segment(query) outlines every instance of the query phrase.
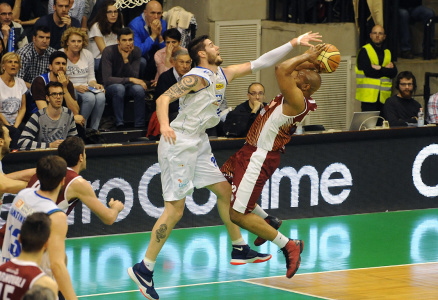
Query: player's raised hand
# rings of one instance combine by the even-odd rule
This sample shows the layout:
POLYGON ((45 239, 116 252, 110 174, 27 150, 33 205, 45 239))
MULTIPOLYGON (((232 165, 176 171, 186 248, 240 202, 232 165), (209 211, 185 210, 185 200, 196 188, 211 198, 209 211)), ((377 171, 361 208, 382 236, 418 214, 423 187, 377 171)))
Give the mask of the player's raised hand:
MULTIPOLYGON (((312 31, 309 31, 299 36, 296 40, 296 45, 300 45, 309 47, 314 46, 309 42, 317 42, 321 43, 323 41, 319 38, 323 38, 322 37, 318 32, 316 33, 312 33, 312 31)), ((292 45, 295 47, 295 46, 293 43, 292 45)))
POLYGON ((324 42, 323 44, 319 44, 315 46, 312 46, 305 52, 310 55, 310 58, 307 60, 310 62, 314 64, 317 64, 317 59, 319 55, 325 47, 325 46, 324 42))

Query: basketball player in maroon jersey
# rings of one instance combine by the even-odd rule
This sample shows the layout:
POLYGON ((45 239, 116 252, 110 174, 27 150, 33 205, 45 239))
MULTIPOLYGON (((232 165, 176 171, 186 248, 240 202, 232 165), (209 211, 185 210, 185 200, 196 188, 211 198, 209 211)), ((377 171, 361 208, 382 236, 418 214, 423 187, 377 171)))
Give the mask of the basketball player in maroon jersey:
POLYGON ((261 239, 271 241, 281 248, 286 258, 287 278, 291 278, 298 270, 301 260, 300 255, 303 250, 304 244, 303 240, 295 240, 287 238, 259 216, 251 212, 256 208, 256 202, 259 197, 266 182, 272 175, 279 165, 280 153, 284 151, 284 147, 289 141, 297 126, 310 111, 316 110, 316 103, 310 96, 320 88, 321 80, 316 68, 318 56, 325 44, 321 44, 316 46, 312 46, 303 54, 285 61, 277 66, 275 72, 281 93, 272 100, 268 105, 264 107, 248 132, 245 145, 222 166, 221 171, 232 185, 232 197, 230 211, 231 220, 241 227, 257 235, 261 239))
POLYGON ((51 221, 48 215, 44 213, 34 213, 26 218, 22 226, 19 238, 22 247, 22 251, 18 257, 14 258, 0 266, 0 299, 22 299, 23 295, 31 288, 37 285, 49 288, 56 296, 58 293, 58 286, 56 282, 42 271, 39 266, 41 263, 43 254, 47 248, 47 244, 50 234, 51 221))

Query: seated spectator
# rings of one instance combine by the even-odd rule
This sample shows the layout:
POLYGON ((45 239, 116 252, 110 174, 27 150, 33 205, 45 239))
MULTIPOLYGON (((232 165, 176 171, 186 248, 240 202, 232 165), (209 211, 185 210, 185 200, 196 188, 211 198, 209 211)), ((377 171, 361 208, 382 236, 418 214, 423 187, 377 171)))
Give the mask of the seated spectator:
MULTIPOLYGON (((425 25, 434 15, 433 10, 427 7, 422 5, 422 0, 400 0, 399 3, 399 30, 398 30, 400 38, 401 57, 408 59, 413 59, 414 55, 411 49, 412 49, 410 31, 410 27, 411 21, 417 22, 421 22, 425 25)), ((435 26, 431 26, 431 53, 433 57, 436 57, 435 50, 434 35, 435 37, 435 26)), ((423 37, 423 49, 425 45, 425 37, 423 37)))
POLYGON ((265 98, 265 90, 263 85, 258 82, 254 82, 248 87, 247 100, 236 107, 233 111, 229 112, 223 125, 223 129, 225 136, 236 137, 246 137, 247 134, 251 126, 261 110, 267 103, 263 102, 265 98))
POLYGON ((154 0, 147 3, 143 14, 135 18, 129 23, 129 27, 134 31, 134 45, 140 48, 141 50, 142 59, 141 60, 142 64, 140 68, 140 78, 148 80, 154 79, 157 71, 154 60, 154 53, 160 49, 165 47, 163 36, 162 36, 167 29, 167 24, 165 20, 161 19, 163 12, 161 4, 157 1, 154 0))
POLYGON ((27 89, 24 81, 16 76, 21 66, 21 61, 19 55, 13 52, 9 52, 3 56, 1 61, 0 90, 0 118, 5 126, 9 129, 10 136, 12 140, 10 146, 11 149, 17 149, 17 143, 22 131, 24 127, 23 119, 26 111, 26 99, 25 94, 27 89))
POLYGON ((46 15, 38 19, 35 24, 35 27, 44 26, 48 27, 51 33, 50 46, 56 49, 61 49, 61 38, 64 31, 70 27, 76 27, 80 29, 81 25, 80 21, 75 18, 68 15, 70 8, 70 4, 69 0, 54 0, 54 13, 46 15))
POLYGON ((117 44, 117 34, 119 30, 123 27, 123 16, 121 12, 115 7, 115 0, 107 0, 104 5, 98 12, 95 18, 91 22, 90 28, 88 33, 89 39, 88 50, 91 51, 95 60, 95 70, 98 70, 98 68, 103 50, 108 46, 117 44))
POLYGON ((390 126, 407 126, 413 123, 417 123, 417 118, 421 105, 414 99, 412 97, 417 88, 416 79, 412 72, 408 71, 403 71, 398 74, 396 80, 396 87, 399 91, 398 94, 391 96, 393 97, 388 98, 384 105, 384 116, 388 121, 390 126))
POLYGON ((430 96, 427 107, 427 122, 433 124, 438 124, 438 93, 436 93, 431 96, 430 96))
POLYGON ((23 29, 22 25, 18 23, 13 21, 12 14, 12 10, 11 6, 7 3, 2 2, 4 3, 0 3, 0 16, 1 30, 0 34, 5 44, 6 49, 11 48, 11 51, 15 51, 24 46, 28 43, 28 41, 23 29), (14 31, 14 45, 9 45, 9 35, 12 28, 14 31))
POLYGON ((106 95, 109 101, 111 101, 116 121, 116 128, 121 129, 125 128, 124 119, 124 103, 126 98, 130 97, 134 99, 134 126, 138 128, 144 128, 146 115, 145 94, 147 87, 145 82, 139 78, 141 52, 140 48, 134 46, 133 39, 133 31, 128 27, 120 29, 117 39, 118 44, 109 46, 104 49, 99 70, 100 75, 106 91, 106 95))
POLYGON ((49 46, 51 36, 49 27, 36 27, 33 36, 33 41, 17 51, 16 52, 20 55, 22 66, 17 76, 21 78, 25 81, 27 89, 30 89, 32 81, 38 76, 44 73, 49 72, 49 58, 52 53, 56 51, 55 49, 49 46))
MULTIPOLYGON (((87 30, 86 21, 85 19, 85 27, 83 21, 83 19, 85 11, 85 7, 86 5, 85 0, 69 0, 70 7, 68 15, 80 21, 81 23, 81 28, 85 31, 87 30)), ((48 14, 50 14, 54 13, 54 0, 49 0, 47 5, 48 9, 48 14)))
POLYGON ((63 101, 64 89, 63 85, 59 82, 49 82, 45 88, 48 106, 33 114, 28 122, 27 122, 19 140, 18 145, 21 150, 29 150, 51 148, 57 148, 61 142, 68 137, 77 135, 77 132, 73 113, 67 108, 62 105, 63 101))
POLYGON ((174 53, 181 49, 186 49, 181 47, 181 33, 176 28, 172 28, 165 31, 163 35, 165 43, 165 47, 159 50, 155 53, 154 58, 157 69, 156 78, 155 76, 155 81, 157 81, 160 75, 174 66, 172 59, 174 53))
POLYGON ((89 117, 90 119, 89 127, 98 131, 100 122, 105 106, 105 95, 103 86, 97 83, 94 71, 94 61, 92 53, 86 49, 84 49, 88 44, 88 38, 85 32, 78 28, 71 27, 64 32, 61 42, 62 49, 59 51, 64 51, 67 55, 67 67, 66 74, 74 86, 77 92, 77 98, 80 105, 80 113, 86 119, 85 128, 89 117), (93 91, 90 91, 89 87, 97 89, 93 91))
POLYGON ((49 68, 50 72, 42 74, 34 79, 31 86, 32 97, 38 109, 39 110, 47 106, 45 91, 45 86, 51 81, 62 83, 64 90, 63 105, 70 109, 73 113, 75 118, 75 123, 79 125, 78 128, 81 138, 84 134, 85 118, 79 114, 79 106, 76 100, 75 91, 73 84, 66 75, 67 61, 67 55, 61 51, 55 51, 49 58, 49 68))
POLYGON ((23 26, 29 26, 34 25, 37 20, 41 17, 47 14, 47 12, 41 0, 4 0, 8 3, 13 7, 12 12, 13 13, 12 18, 23 26))
MULTIPOLYGON (((186 74, 191 68, 192 61, 186 49, 181 49, 173 53, 174 66, 170 69, 162 73, 158 79, 156 88, 154 94, 153 100, 155 101, 166 91, 173 85, 181 80, 182 76, 186 74)), ((147 137, 151 139, 158 139, 160 132, 160 127, 155 111, 151 117, 148 127, 147 137)), ((169 122, 171 122, 175 119, 178 114, 179 106, 179 101, 174 101, 169 104, 169 122)))

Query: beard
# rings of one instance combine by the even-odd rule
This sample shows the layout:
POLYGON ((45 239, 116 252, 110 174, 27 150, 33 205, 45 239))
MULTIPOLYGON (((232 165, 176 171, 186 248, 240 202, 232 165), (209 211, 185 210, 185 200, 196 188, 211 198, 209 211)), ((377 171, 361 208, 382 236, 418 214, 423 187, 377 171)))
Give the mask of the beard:
POLYGON ((1 156, 3 157, 9 153, 10 153, 10 151, 9 147, 5 144, 4 144, 1 150, 1 156))
POLYGON ((405 91, 400 91, 400 95, 403 96, 401 97, 407 99, 412 98, 413 92, 413 90, 403 90, 405 91))
POLYGON ((221 57, 219 56, 214 56, 209 53, 208 52, 207 60, 208 64, 213 65, 219 66, 221 65, 223 61, 221 57))

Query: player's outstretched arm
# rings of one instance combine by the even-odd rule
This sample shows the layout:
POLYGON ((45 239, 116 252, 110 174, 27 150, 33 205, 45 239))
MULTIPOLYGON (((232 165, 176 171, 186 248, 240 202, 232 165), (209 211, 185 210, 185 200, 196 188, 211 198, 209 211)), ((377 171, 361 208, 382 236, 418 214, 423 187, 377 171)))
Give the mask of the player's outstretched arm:
POLYGON ((176 138, 174 130, 170 127, 168 115, 169 103, 170 103, 191 92, 197 91, 207 86, 207 84, 204 79, 198 76, 194 75, 190 75, 182 78, 182 80, 171 87, 156 100, 157 110, 156 108, 157 115, 160 125, 160 131, 165 140, 170 143, 174 143, 176 138))
POLYGON ((26 187, 27 186, 27 182, 25 181, 10 179, 7 175, 0 173, 0 194, 7 193, 11 193, 15 194, 26 187))
POLYGON ((73 181, 67 191, 67 199, 72 199, 77 198, 90 209, 93 213, 97 215, 102 222, 107 225, 112 225, 115 221, 119 213, 124 209, 124 205, 121 201, 112 199, 109 203, 109 208, 100 202, 90 184, 85 179, 80 177, 73 181))
POLYGON ((4 175, 8 178, 16 180, 20 180, 23 181, 28 182, 31 178, 36 172, 36 168, 30 168, 32 169, 27 169, 10 173, 4 175))
POLYGON ((66 264, 65 241, 68 228, 67 221, 67 216, 62 212, 55 212, 50 216, 51 222, 51 231, 48 243, 48 250, 51 269, 61 292, 66 300, 76 300, 78 299, 73 288, 70 276, 68 272, 66 264))
POLYGON ((293 48, 300 45, 309 47, 312 46, 309 42, 321 42, 319 33, 312 33, 311 31, 297 37, 293 39, 287 43, 268 52, 264 54, 257 59, 253 61, 242 64, 232 65, 223 69, 228 82, 230 82, 234 79, 254 73, 260 70, 274 65, 287 55, 293 48))

